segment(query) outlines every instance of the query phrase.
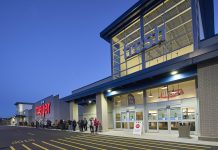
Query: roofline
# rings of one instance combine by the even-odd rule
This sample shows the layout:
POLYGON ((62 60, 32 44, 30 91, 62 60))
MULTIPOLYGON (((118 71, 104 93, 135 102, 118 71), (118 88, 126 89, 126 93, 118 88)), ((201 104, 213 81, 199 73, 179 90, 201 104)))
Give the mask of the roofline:
POLYGON ((150 9, 155 7, 163 1, 164 0, 140 0, 137 2, 114 21, 102 31, 101 30, 100 37, 102 38, 108 42, 110 42, 110 37, 114 35, 118 30, 120 30, 126 25, 135 19, 141 15, 139 14, 150 11, 150 9))
POLYGON ((17 102, 13 105, 25 104, 29 105, 33 105, 35 103, 25 102, 17 102))

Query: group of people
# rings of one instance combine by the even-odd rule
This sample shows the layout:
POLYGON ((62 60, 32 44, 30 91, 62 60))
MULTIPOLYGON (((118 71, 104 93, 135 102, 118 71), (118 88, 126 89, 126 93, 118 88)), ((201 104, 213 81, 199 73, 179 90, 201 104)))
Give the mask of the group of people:
POLYGON ((79 124, 78 125, 80 132, 87 131, 88 127, 90 128, 90 132, 93 133, 97 133, 97 132, 102 130, 102 127, 100 121, 95 118, 96 119, 92 118, 91 117, 88 121, 85 117, 84 119, 80 119, 77 123, 76 121, 77 120, 73 120, 71 126, 72 124, 72 130, 75 131, 76 131, 77 124, 79 124))

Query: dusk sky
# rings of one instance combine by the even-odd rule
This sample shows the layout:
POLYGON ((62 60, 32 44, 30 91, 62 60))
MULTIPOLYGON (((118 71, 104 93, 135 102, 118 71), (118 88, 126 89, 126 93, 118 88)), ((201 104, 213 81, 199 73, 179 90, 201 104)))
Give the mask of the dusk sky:
POLYGON ((9 117, 15 114, 15 108, 14 104, 16 101, 35 102, 53 94, 54 95, 58 94, 62 97, 69 95, 73 90, 111 75, 110 46, 107 42, 100 38, 100 32, 136 2, 138 0, 21 0, 17 1, 7 0, 0 0, 0 46, 0 99, 1 103, 0 108, 0 117, 9 117))

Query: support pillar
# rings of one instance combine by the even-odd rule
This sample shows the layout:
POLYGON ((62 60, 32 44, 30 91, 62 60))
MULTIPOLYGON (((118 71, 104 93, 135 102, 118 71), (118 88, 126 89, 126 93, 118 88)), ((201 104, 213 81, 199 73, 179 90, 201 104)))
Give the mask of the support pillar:
POLYGON ((103 93, 98 93, 96 96, 96 107, 97 119, 101 122, 102 126, 102 131, 107 131, 108 129, 108 106, 107 97, 106 99, 103 93))
POLYGON ((73 101, 71 102, 70 103, 70 120, 74 120, 78 121, 78 104, 73 101))

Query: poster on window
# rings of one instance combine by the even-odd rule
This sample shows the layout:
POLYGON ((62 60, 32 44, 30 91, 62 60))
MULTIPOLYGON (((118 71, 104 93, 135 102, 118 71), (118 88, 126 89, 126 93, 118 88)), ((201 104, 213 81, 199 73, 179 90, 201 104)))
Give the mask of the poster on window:
POLYGON ((143 125, 142 121, 135 121, 134 124, 133 134, 136 135, 140 135, 141 137, 142 133, 142 123, 143 125))
POLYGON ((133 94, 128 94, 128 105, 135 105, 135 98, 133 94))

